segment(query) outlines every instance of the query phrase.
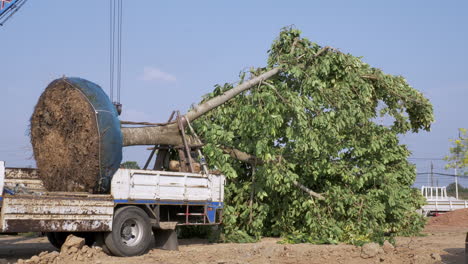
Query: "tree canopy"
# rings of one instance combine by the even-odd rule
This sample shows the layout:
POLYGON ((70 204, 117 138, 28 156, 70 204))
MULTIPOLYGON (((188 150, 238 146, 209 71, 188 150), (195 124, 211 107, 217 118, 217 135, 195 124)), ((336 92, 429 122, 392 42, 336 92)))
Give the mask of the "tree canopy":
MULTIPOLYGON (((370 241, 378 241, 387 236, 420 232, 425 220, 415 212, 422 204, 422 197, 417 190, 411 188, 416 176, 415 167, 406 160, 410 153, 406 146, 400 143, 397 135, 429 129, 433 118, 432 106, 422 93, 411 87, 403 77, 390 75, 368 65, 359 58, 330 47, 323 47, 301 36, 300 31, 288 28, 283 30, 268 51, 267 67, 254 68, 240 74, 239 84, 277 67, 281 69, 280 73, 262 82, 256 87, 244 92, 193 122, 194 126, 206 145, 204 151, 210 165, 214 165, 227 176, 224 223, 226 241, 247 241, 264 236, 281 236, 290 242, 336 243, 343 242, 358 244, 370 241), (250 158, 239 159, 232 150, 245 154, 250 158), (311 195, 307 190, 320 195, 323 199, 311 195)), ((202 102, 221 94, 232 88, 234 84, 216 85, 213 92, 206 96, 202 102)))
POLYGON ((140 169, 140 168, 137 162, 135 161, 126 161, 122 163, 120 167, 122 168, 129 169, 140 169))
POLYGON ((458 191, 459 199, 464 199, 464 200, 468 199, 468 188, 463 187, 461 184, 457 184, 453 182, 446 186, 447 195, 449 196, 456 197, 456 189, 458 186, 458 191))
POLYGON ((463 170, 468 166, 468 133, 467 129, 461 128, 459 130, 459 138, 450 140, 452 143, 452 147, 450 147, 450 155, 444 159, 449 162, 445 168, 453 168, 462 169, 466 175, 467 172, 463 170))

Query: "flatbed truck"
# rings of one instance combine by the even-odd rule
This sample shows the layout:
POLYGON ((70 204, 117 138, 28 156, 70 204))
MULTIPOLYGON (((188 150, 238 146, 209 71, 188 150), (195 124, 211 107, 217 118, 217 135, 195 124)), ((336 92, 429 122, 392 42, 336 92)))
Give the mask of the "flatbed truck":
POLYGON ((96 194, 73 192, 49 192, 45 190, 36 170, 28 168, 7 168, 4 161, 0 161, 0 188, 3 192, 0 197, 0 233, 41 232, 46 234, 49 240, 55 247, 60 248, 69 234, 84 237, 87 245, 98 245, 115 256, 134 256, 146 253, 154 236, 156 244, 166 248, 177 247, 175 227, 186 225, 219 225, 222 219, 225 177, 219 174, 210 174, 148 170, 118 169, 112 179, 110 194, 96 194))

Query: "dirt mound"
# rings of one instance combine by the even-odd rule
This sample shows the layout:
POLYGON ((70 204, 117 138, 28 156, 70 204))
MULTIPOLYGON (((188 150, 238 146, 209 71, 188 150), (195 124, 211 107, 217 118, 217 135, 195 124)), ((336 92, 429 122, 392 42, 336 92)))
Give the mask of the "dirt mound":
POLYGON ((90 191, 95 187, 99 172, 99 139, 95 113, 87 99, 79 89, 75 88, 64 79, 60 79, 51 83, 42 94, 34 110, 30 124, 30 134, 36 163, 39 170, 39 176, 42 180, 46 189, 50 191, 90 191))
POLYGON ((428 226, 445 226, 460 227, 464 227, 468 228, 468 209, 460 209, 454 211, 443 214, 435 217, 431 217, 428 222, 428 226))
MULTIPOLYGON (((337 245, 279 244, 280 238, 265 238, 256 243, 228 243, 214 244, 195 239, 181 240, 179 251, 169 251, 158 249, 152 249, 145 255, 133 257, 115 257, 107 255, 98 247, 92 247, 82 246, 83 240, 76 237, 68 240, 60 252, 44 252, 28 258, 28 260, 12 260, 22 264, 56 263, 77 264, 91 263, 106 264, 146 264, 163 263, 167 264, 216 263, 220 264, 271 263, 319 264, 326 263, 368 264, 381 263, 441 263, 442 258, 446 263, 462 263, 464 259, 464 248, 460 248, 459 253, 451 250, 464 245, 464 235, 459 233, 445 233, 440 236, 429 235, 422 237, 398 237, 395 247, 387 242, 382 246, 373 244, 361 247, 341 244, 337 245)), ((15 245, 17 247, 33 248, 35 244, 30 240, 15 245)), ((0 254, 9 251, 3 245, 0 249, 0 254)), ((42 239, 41 243, 47 243, 44 238, 35 238, 36 243, 42 239)), ((17 248, 16 252, 22 251, 17 248)), ((13 237, 9 239, 17 240, 13 237)))
POLYGON ((61 251, 60 253, 56 251, 50 252, 43 252, 38 255, 34 256, 27 260, 18 260, 17 263, 20 264, 41 264, 76 263, 96 263, 95 259, 105 258, 107 255, 103 253, 101 248, 97 247, 91 248, 85 245, 82 249, 72 248, 68 251, 61 251))

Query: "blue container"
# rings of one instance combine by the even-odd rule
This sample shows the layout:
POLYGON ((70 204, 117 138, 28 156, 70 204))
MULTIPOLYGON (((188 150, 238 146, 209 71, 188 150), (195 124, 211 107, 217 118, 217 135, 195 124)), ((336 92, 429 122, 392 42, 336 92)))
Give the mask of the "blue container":
POLYGON ((120 166, 122 159, 122 151, 123 143, 119 120, 117 111, 115 107, 101 87, 94 83, 84 79, 72 77, 55 80, 58 81, 62 80, 67 82, 77 89, 81 91, 88 100, 94 110, 95 110, 100 140, 100 151, 99 155, 100 163, 100 171, 97 177, 98 181, 94 191, 97 193, 110 193, 110 187, 113 175, 120 166))

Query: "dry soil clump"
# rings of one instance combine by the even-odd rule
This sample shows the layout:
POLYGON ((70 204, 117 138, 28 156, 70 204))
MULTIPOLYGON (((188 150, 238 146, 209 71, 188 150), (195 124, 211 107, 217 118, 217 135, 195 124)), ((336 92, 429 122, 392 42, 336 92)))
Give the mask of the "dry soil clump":
POLYGON ((21 260, 21 259, 16 262, 19 264, 49 264, 72 263, 94 263, 99 262, 97 259, 108 256, 98 247, 93 247, 91 248, 85 245, 85 240, 81 238, 71 235, 70 234, 67 238, 60 251, 60 253, 56 251, 50 252, 43 252, 38 255, 34 256, 27 260, 21 260))

